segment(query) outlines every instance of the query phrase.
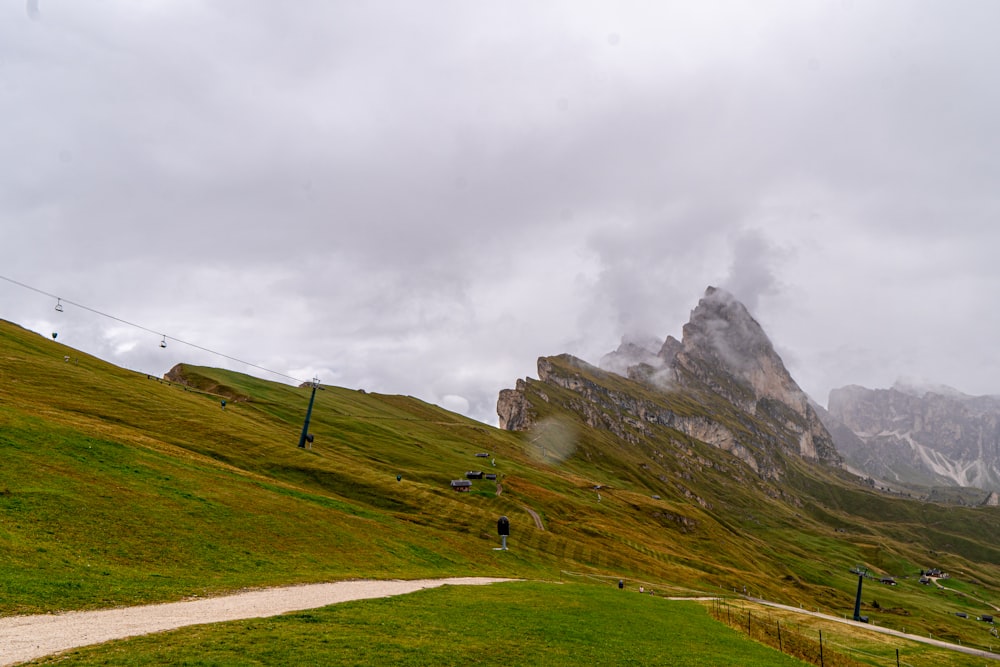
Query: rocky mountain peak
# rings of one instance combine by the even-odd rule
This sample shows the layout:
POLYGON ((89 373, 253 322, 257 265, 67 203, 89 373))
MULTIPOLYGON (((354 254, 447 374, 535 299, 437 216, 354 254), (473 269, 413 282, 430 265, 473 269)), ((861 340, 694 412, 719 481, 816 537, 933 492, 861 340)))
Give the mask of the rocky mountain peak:
POLYGON ((773 413, 798 437, 798 453, 805 457, 833 461, 840 460, 831 436, 821 422, 808 398, 792 377, 761 326, 740 301, 726 290, 709 286, 682 329, 682 341, 668 336, 656 352, 656 342, 636 338, 625 340, 619 348, 602 359, 601 368, 629 378, 642 380, 661 389, 697 390, 706 387, 752 416, 763 410, 773 413))
POLYGON ((568 405, 590 425, 602 427, 631 442, 637 430, 645 433, 650 423, 665 426, 735 454, 762 476, 780 475, 777 450, 837 464, 841 461, 831 438, 805 395, 789 374, 764 331, 741 302, 725 290, 709 287, 685 324, 681 341, 669 336, 662 343, 644 338, 625 338, 618 349, 602 358, 599 370, 579 360, 563 360, 557 364, 545 358, 539 360, 539 381, 519 381, 517 389, 501 391, 498 409, 501 427, 516 430, 531 428, 539 401, 549 403, 550 397, 542 385, 552 385, 578 394, 568 405), (617 376, 637 383, 633 392, 612 378, 617 376), (690 414, 690 406, 702 406, 703 414, 690 414), (684 405, 681 415, 674 411, 673 405, 684 405), (608 380, 600 379, 609 372, 608 380))
POLYGON ((689 322, 683 326, 682 350, 689 355, 716 360, 733 370, 744 371, 753 366, 755 361, 763 356, 776 356, 770 341, 759 324, 750 314, 743 304, 727 291, 713 287, 708 287, 705 294, 691 314, 689 322))
POLYGON ((725 290, 709 286, 684 328, 681 344, 671 346, 675 351, 671 364, 678 382, 684 383, 685 374, 690 374, 753 416, 763 410, 784 421, 787 427, 799 434, 799 453, 806 457, 834 461, 839 460, 832 438, 820 421, 808 398, 792 377, 761 326, 738 299, 725 290))
POLYGON ((684 325, 682 342, 675 355, 673 364, 689 371, 712 384, 716 390, 751 412, 760 399, 769 398, 792 406, 797 412, 804 413, 808 404, 808 399, 788 372, 763 329, 741 302, 728 292, 710 286, 691 314, 690 321, 684 325), (731 380, 735 380, 738 387, 734 389, 731 380))
POLYGON ((653 369, 668 368, 675 370, 673 380, 682 384, 685 373, 692 374, 751 413, 762 397, 793 405, 797 411, 803 411, 808 400, 787 370, 763 329, 740 301, 727 291, 710 286, 691 313, 690 320, 683 326, 682 341, 668 335, 663 343, 643 338, 624 338, 619 348, 601 358, 600 368, 628 378, 637 375, 636 366, 647 366, 653 369))

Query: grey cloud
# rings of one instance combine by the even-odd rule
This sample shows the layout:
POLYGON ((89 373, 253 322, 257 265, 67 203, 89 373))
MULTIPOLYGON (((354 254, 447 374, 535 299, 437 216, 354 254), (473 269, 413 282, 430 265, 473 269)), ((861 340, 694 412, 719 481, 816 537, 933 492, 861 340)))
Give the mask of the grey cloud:
MULTIPOLYGON (((995 261, 1000 98, 992 70, 1000 49, 989 29, 1000 17, 994 3, 793 3, 716 4, 432 3, 415 10, 411 3, 300 2, 294 6, 229 1, 187 5, 47 4, 42 21, 30 22, 19 6, 0 8, 0 152, 15 157, 0 172, 0 265, 27 281, 160 327, 287 368, 329 370, 334 381, 470 404, 469 411, 490 422, 496 390, 533 371, 535 356, 569 351, 595 362, 625 336, 676 334, 707 284, 724 284, 745 301, 779 348, 795 358, 792 372, 814 396, 855 367, 869 378, 954 372, 948 384, 986 386, 998 363, 988 352, 1000 323, 970 303, 988 303, 996 282, 995 261), (947 350, 944 319, 964 338, 962 351, 947 350)), ((52 307, 2 288, 0 316, 42 322, 52 307)), ((81 324, 89 344, 120 361, 148 354, 144 342, 124 353, 81 324)))
POLYGON ((759 230, 743 230, 735 236, 732 242, 733 248, 733 258, 729 273, 722 286, 737 297, 751 313, 756 312, 760 297, 774 294, 781 289, 776 273, 776 262, 780 261, 781 251, 772 246, 759 230))

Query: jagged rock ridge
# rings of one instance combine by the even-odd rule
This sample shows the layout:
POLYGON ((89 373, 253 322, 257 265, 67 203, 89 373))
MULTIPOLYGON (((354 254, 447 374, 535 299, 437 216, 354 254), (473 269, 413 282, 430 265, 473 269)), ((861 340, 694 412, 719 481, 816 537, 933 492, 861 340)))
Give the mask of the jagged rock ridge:
POLYGON ((539 380, 519 380, 516 389, 502 391, 497 405, 501 428, 524 430, 533 426, 534 400, 548 401, 544 385, 558 386, 582 397, 570 406, 589 426, 607 429, 626 441, 636 442, 655 427, 668 428, 734 454, 764 478, 781 477, 781 455, 789 453, 834 464, 841 462, 833 441, 800 388, 791 377, 759 324, 739 301, 725 291, 709 287, 693 312, 680 341, 668 336, 657 350, 655 342, 630 340, 601 360, 604 372, 572 357, 538 359, 539 380), (641 386, 643 391, 623 389, 605 376, 611 371, 641 386))
POLYGON ((874 477, 904 484, 965 486, 1000 491, 1000 398, 988 396, 972 397, 950 388, 936 387, 929 391, 908 384, 898 383, 889 389, 869 389, 854 385, 832 390, 828 401, 830 417, 848 428, 855 437, 847 437, 844 433, 833 429, 838 447, 850 462, 874 477))

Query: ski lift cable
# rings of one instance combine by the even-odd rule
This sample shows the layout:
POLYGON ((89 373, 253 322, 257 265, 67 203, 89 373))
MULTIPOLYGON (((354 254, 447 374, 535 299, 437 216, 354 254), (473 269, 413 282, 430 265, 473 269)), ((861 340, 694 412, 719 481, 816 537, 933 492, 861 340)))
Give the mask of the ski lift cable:
MULTIPOLYGON (((62 303, 68 304, 118 322, 162 337, 161 345, 168 339, 211 354, 278 376, 291 380, 301 385, 307 383, 323 390, 317 378, 306 381, 214 350, 155 331, 147 327, 134 323, 85 305, 55 295, 35 287, 1 275, 0 279, 10 283, 45 296, 57 299, 57 304, 62 303)), ((411 418, 366 416, 345 414, 340 416, 373 419, 380 419, 419 422, 440 423, 458 425, 466 425, 459 422, 441 422, 436 420, 411 418)))
POLYGON ((57 303, 68 304, 118 322, 162 337, 161 347, 165 347, 166 340, 170 340, 256 369, 282 377, 301 384, 305 381, 298 378, 251 363, 223 353, 171 336, 162 333, 141 325, 123 319, 77 302, 51 294, 45 291, 10 278, 0 275, 0 279, 29 290, 49 297, 57 299, 57 303))

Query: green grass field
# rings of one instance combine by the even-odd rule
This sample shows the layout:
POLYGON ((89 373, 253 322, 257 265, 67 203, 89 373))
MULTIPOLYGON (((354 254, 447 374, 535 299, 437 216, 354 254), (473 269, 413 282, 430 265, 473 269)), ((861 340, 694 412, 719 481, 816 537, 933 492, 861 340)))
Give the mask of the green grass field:
POLYGON ((917 667, 958 667, 983 664, 983 659, 832 622, 741 601, 673 601, 659 595, 639 594, 634 584, 622 592, 610 581, 603 585, 524 581, 480 587, 449 586, 391 598, 353 602, 269 618, 197 626, 79 649, 36 661, 30 664, 106 665, 307 665, 400 664, 404 665, 515 664, 687 665, 692 666, 821 664, 830 667, 895 665, 898 650, 901 664, 917 667))
POLYGON ((267 619, 202 626, 80 650, 39 664, 88 665, 360 665, 381 664, 404 665, 656 665, 701 666, 737 664, 752 667, 800 665, 804 663, 760 644, 713 620, 702 605, 691 602, 675 602, 614 588, 517 582, 480 587, 446 587, 393 598, 350 603, 267 619))

